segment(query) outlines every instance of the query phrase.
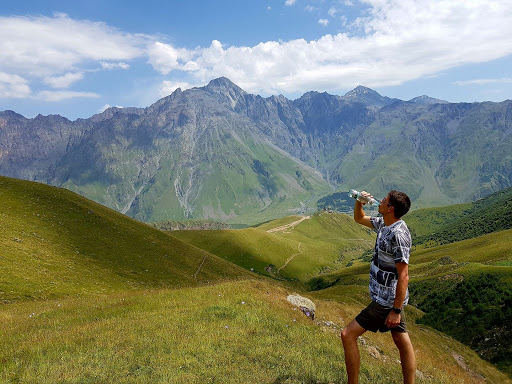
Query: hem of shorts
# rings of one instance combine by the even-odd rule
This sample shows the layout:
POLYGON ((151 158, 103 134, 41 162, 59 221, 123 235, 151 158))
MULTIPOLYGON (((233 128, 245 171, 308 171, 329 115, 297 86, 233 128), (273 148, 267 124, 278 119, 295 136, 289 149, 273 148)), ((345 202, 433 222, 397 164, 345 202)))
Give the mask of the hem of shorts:
POLYGON ((360 326, 364 329, 366 330, 364 331, 369 331, 375 333, 379 332, 378 331, 378 329, 376 330, 368 329, 365 325, 361 324, 359 320, 358 320, 356 316, 355 320, 358 324, 360 326))

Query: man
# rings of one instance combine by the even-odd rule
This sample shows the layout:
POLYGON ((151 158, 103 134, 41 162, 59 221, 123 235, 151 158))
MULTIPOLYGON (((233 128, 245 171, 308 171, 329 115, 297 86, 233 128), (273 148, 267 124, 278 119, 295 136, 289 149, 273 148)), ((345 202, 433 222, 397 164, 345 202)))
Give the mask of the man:
MULTIPOLYGON (((407 213, 410 207, 410 199, 405 193, 393 190, 380 202, 379 210, 383 217, 370 217, 365 215, 362 203, 356 200, 354 211, 354 220, 358 223, 373 229, 378 233, 370 270, 370 282, 369 286, 372 302, 342 331, 341 336, 345 353, 345 359, 348 378, 348 384, 357 384, 358 380, 360 364, 360 357, 357 342, 358 337, 368 330, 375 332, 385 332, 390 331, 394 342, 399 350, 404 380, 404 384, 414 384, 415 380, 416 366, 415 354, 407 331, 402 307, 408 303, 408 268, 410 249, 412 243, 409 231, 401 217, 407 213)), ((363 190, 362 195, 368 197, 373 197, 363 190)))

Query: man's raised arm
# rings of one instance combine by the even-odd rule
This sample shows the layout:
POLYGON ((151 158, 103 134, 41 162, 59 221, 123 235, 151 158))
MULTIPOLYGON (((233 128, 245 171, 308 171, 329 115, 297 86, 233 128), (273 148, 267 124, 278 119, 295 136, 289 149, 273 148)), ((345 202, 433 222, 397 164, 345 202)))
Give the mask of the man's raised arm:
MULTIPOLYGON (((354 211, 354 220, 358 223, 362 225, 364 225, 372 229, 374 228, 370 220, 370 217, 365 215, 365 213, 363 209, 363 205, 360 201, 356 200, 355 202, 354 211)), ((365 194, 369 196, 371 195, 363 191, 361 194, 365 194)))

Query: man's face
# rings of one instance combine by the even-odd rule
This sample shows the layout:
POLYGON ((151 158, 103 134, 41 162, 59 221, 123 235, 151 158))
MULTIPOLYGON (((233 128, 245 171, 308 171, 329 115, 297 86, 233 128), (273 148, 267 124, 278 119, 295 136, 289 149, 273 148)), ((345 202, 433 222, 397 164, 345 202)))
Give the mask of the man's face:
POLYGON ((392 211, 393 208, 392 207, 389 203, 389 194, 381 200, 379 207, 378 212, 384 215, 392 211))

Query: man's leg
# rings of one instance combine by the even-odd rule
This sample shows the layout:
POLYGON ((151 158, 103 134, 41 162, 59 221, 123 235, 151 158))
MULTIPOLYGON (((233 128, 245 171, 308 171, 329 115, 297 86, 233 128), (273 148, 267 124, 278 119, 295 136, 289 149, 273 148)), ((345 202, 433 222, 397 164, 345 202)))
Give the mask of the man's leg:
POLYGON ((399 350, 404 381, 404 384, 415 384, 416 366, 416 362, 414 350, 408 334, 409 333, 403 332, 395 332, 391 331, 394 342, 399 350))
POLYGON ((345 360, 348 379, 348 384, 358 384, 360 362, 360 357, 359 350, 357 344, 357 338, 367 331, 359 325, 356 320, 352 320, 352 321, 347 327, 343 329, 341 333, 341 337, 343 344, 345 355, 345 360))

